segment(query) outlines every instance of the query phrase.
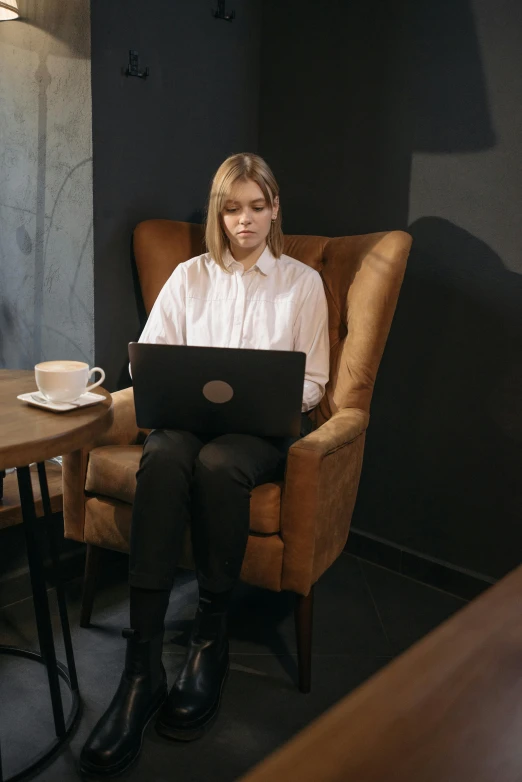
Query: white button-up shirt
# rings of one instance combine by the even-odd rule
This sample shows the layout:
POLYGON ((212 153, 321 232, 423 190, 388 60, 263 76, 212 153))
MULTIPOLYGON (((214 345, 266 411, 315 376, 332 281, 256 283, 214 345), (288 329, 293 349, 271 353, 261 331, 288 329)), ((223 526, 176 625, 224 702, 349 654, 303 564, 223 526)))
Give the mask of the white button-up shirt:
POLYGON ((276 259, 267 247, 253 267, 248 271, 227 252, 224 261, 230 273, 225 272, 208 254, 198 256, 178 265, 163 287, 154 305, 140 338, 139 342, 199 346, 301 351, 307 355, 302 410, 306 411, 316 406, 322 398, 329 375, 329 348, 327 303, 321 277, 314 269, 286 255, 276 259))

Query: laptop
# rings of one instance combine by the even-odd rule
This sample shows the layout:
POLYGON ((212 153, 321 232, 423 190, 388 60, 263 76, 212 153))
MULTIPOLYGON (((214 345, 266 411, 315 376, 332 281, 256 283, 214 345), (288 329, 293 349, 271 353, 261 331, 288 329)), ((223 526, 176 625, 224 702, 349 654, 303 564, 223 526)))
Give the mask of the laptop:
POLYGON ((177 429, 199 433, 217 434, 239 433, 270 437, 297 437, 300 433, 306 354, 302 352, 152 344, 131 342, 129 348, 137 424, 141 428, 177 429))

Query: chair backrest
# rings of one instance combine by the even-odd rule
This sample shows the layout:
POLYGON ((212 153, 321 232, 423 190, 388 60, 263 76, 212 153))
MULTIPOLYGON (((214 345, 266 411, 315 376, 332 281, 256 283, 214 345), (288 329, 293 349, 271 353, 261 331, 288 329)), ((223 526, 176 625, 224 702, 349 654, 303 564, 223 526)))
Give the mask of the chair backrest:
MULTIPOLYGON (((317 411, 317 422, 322 423, 340 408, 353 407, 368 411, 378 368, 394 313, 412 240, 410 235, 401 230, 363 235, 333 238, 303 235, 285 236, 284 253, 315 268, 322 276, 328 303, 331 369, 327 391, 317 411)), ((137 225, 134 234, 134 251, 145 309, 149 313, 163 285, 177 265, 205 251, 202 225, 166 220, 147 220, 137 225)))

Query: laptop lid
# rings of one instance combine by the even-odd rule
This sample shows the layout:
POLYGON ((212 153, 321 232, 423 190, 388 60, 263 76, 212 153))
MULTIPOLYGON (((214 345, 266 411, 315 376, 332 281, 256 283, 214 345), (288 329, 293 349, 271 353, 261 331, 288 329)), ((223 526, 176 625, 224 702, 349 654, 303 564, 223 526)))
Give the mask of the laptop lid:
POLYGON ((137 423, 142 428, 178 429, 213 434, 240 433, 264 436, 299 436, 306 355, 300 352, 150 344, 130 342, 129 349, 137 423))

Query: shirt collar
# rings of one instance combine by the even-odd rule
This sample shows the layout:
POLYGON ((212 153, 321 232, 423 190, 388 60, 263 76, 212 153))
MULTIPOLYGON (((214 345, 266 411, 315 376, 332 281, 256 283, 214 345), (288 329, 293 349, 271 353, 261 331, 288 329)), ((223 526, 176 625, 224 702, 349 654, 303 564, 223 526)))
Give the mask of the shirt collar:
MULTIPOLYGON (((266 277, 274 267, 276 262, 276 258, 272 254, 268 246, 267 245, 253 268, 258 268, 266 277)), ((227 249, 223 257, 224 263, 227 269, 235 262, 235 260, 228 249, 227 249)))
POLYGON ((276 260, 272 254, 268 246, 267 246, 256 263, 255 265, 265 276, 269 274, 275 266, 276 260))

